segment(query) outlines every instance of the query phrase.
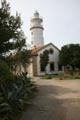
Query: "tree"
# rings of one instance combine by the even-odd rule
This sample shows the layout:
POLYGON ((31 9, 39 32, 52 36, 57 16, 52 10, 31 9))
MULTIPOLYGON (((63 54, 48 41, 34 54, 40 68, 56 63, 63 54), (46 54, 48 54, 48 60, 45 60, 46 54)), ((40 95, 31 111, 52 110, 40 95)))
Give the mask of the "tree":
POLYGON ((80 66, 80 52, 79 54, 80 50, 80 45, 78 44, 68 44, 70 45, 66 45, 61 48, 60 54, 59 59, 60 57, 60 63, 65 66, 71 66, 73 69, 74 71, 77 67, 79 70, 80 66))
POLYGON ((18 63, 22 64, 29 63, 29 59, 30 53, 31 52, 27 51, 26 46, 25 37, 23 32, 21 28, 22 23, 21 20, 20 16, 17 13, 16 16, 12 16, 10 13, 10 9, 9 4, 5 1, 7 0, 2 0, 0 11, 0 120, 14 120, 16 115, 19 114, 27 103, 26 101, 30 101, 29 100, 32 96, 34 91, 36 90, 35 87, 28 77, 27 77, 25 73, 19 76, 18 75, 14 75, 11 69, 11 65, 15 65, 18 63))
POLYGON ((46 50, 41 54, 40 55, 40 63, 41 69, 43 72, 44 70, 46 74, 46 67, 49 61, 49 52, 50 51, 46 50))
POLYGON ((1 4, 0 13, 0 59, 4 60, 8 65, 10 67, 14 65, 14 66, 16 65, 20 65, 21 63, 24 67, 26 66, 22 64, 28 63, 27 62, 29 63, 29 58, 30 54, 29 56, 30 52, 27 50, 26 45, 26 41, 24 33, 22 30, 21 25, 22 27, 22 23, 20 15, 17 13, 16 12, 16 16, 11 15, 10 11, 10 7, 9 3, 6 2, 6 0, 2 0, 1 4))
POLYGON ((19 68, 20 73, 21 72, 21 68, 22 66, 24 68, 24 72, 28 72, 26 70, 27 66, 30 62, 31 52, 30 50, 25 49, 21 51, 16 53, 15 55, 11 57, 10 55, 7 60, 9 61, 7 61, 10 67, 11 66, 10 68, 12 68, 12 69, 16 74, 17 68, 18 66, 19 68))
POLYGON ((14 77, 10 70, 9 69, 9 68, 6 63, 0 60, 0 84, 6 81, 13 80, 14 78, 14 77))
POLYGON ((21 50, 24 45, 25 47, 25 37, 21 27, 22 24, 20 16, 17 12, 16 15, 17 16, 12 16, 10 12, 10 7, 9 3, 6 2, 6 0, 2 0, 1 4, 0 13, 0 56, 5 56, 5 54, 9 54, 11 51, 16 50, 16 52, 20 50, 20 48, 21 50))

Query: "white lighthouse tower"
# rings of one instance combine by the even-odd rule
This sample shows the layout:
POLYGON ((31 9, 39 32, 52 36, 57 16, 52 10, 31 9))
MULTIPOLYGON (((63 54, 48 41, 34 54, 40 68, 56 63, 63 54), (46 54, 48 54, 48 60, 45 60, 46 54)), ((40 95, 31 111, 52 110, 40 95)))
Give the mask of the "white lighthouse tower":
POLYGON ((36 46, 36 48, 44 45, 43 31, 44 29, 42 24, 43 20, 39 15, 39 13, 37 11, 33 14, 35 15, 31 18, 30 23, 30 27, 31 41, 31 48, 35 48, 36 46))

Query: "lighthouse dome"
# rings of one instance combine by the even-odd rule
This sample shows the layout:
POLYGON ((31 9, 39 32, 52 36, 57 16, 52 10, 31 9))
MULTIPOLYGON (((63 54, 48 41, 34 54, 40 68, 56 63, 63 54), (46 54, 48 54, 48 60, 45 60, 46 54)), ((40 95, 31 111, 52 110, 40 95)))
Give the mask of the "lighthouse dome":
POLYGON ((35 10, 34 17, 39 17, 39 13, 36 11, 35 10))

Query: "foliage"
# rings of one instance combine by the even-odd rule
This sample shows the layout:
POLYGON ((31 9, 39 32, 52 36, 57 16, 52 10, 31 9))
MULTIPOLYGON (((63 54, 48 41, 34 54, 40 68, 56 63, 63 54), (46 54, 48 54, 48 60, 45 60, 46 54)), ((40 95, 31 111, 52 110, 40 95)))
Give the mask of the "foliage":
POLYGON ((31 51, 30 51, 26 49, 25 49, 22 51, 17 52, 15 55, 8 56, 6 59, 6 61, 8 65, 11 69, 13 71, 16 73, 17 69, 17 67, 19 67, 23 66, 24 70, 25 73, 26 71, 27 65, 30 63, 31 51))
POLYGON ((12 81, 8 81, 7 84, 3 84, 3 82, 0 86, 0 120, 2 119, 5 120, 13 120, 15 115, 23 110, 23 109, 26 103, 27 104, 28 104, 30 100, 30 98, 32 98, 36 90, 36 88, 34 84, 32 84, 34 83, 29 80, 31 79, 27 77, 26 74, 23 73, 21 76, 15 76, 16 78, 16 80, 12 81))
POLYGON ((60 55, 60 63, 65 66, 69 66, 67 67, 71 66, 73 69, 73 70, 77 68, 80 69, 80 45, 78 44, 69 44, 71 45, 66 45, 61 48, 60 55))
POLYGON ((80 79, 80 71, 79 74, 76 70, 76 72, 73 72, 73 74, 69 72, 70 73, 62 73, 58 74, 46 75, 41 78, 44 79, 51 79, 55 78, 56 80, 56 78, 61 80, 64 79, 64 80, 67 79, 80 79))
POLYGON ((22 64, 25 68, 25 64, 28 63, 29 63, 30 52, 28 50, 27 52, 26 46, 25 37, 21 27, 22 24, 20 16, 17 12, 16 15, 17 16, 12 16, 10 12, 10 7, 6 0, 2 0, 0 10, 0 120, 14 120, 14 116, 16 116, 16 114, 22 111, 24 107, 24 105, 29 103, 31 97, 33 97, 34 93, 36 89, 36 88, 32 81, 27 76, 27 74, 24 74, 24 73, 19 76, 17 76, 13 75, 12 71, 11 66, 14 66, 18 64, 22 64))
POLYGON ((26 73, 21 74, 23 75, 18 76, 14 76, 5 62, 1 61, 0 62, 0 120, 14 120, 14 116, 16 116, 16 114, 22 111, 24 107, 24 105, 30 103, 30 98, 32 98, 33 97, 36 90, 36 88, 32 81, 31 82, 30 78, 28 78, 26 73))
POLYGON ((43 79, 52 79, 54 77, 51 75, 46 75, 41 78, 43 79))
POLYGON ((6 0, 2 0, 1 4, 0 13, 0 59, 4 60, 8 65, 10 68, 11 69, 13 65, 16 69, 16 66, 20 66, 22 64, 25 70, 26 64, 27 63, 29 63, 30 53, 31 52, 27 50, 26 47, 26 41, 24 33, 22 30, 21 25, 22 27, 22 23, 20 15, 17 13, 16 12, 16 16, 11 15, 10 11, 10 7, 9 3, 6 2, 6 0))
POLYGON ((12 73, 6 63, 0 60, 0 82, 5 82, 5 79, 7 81, 15 79, 14 78, 14 77, 12 73))
POLYGON ((6 54, 9 55, 11 51, 16 51, 16 52, 21 50, 26 44, 25 43, 25 37, 21 27, 22 24, 20 16, 17 12, 16 15, 17 16, 12 16, 10 12, 10 7, 9 3, 6 2, 6 0, 2 0, 1 4, 0 13, 0 57, 3 56, 3 58, 6 54))
POLYGON ((44 50, 42 54, 40 54, 40 64, 42 68, 42 70, 43 70, 47 71, 45 70, 49 60, 49 52, 50 51, 46 50, 45 51, 44 50))

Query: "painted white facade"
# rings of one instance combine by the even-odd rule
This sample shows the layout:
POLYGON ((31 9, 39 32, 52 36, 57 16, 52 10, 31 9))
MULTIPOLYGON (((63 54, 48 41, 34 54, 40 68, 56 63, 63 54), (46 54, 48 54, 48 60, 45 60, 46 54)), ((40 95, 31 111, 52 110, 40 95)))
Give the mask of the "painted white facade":
POLYGON ((39 15, 39 13, 37 11, 33 14, 35 15, 31 18, 30 23, 30 28, 31 42, 31 48, 39 47, 44 45, 43 31, 44 29, 42 24, 43 20, 39 15))
POLYGON ((43 75, 45 74, 45 70, 44 72, 41 72, 40 63, 40 54, 44 53, 43 52, 43 51, 53 49, 53 54, 49 54, 49 62, 46 68, 46 73, 48 74, 52 74, 60 72, 58 67, 59 59, 59 50, 56 48, 51 44, 50 45, 46 47, 38 52, 37 63, 37 74, 38 76, 43 75), (51 71, 50 68, 50 63, 54 63, 54 71, 51 71))

